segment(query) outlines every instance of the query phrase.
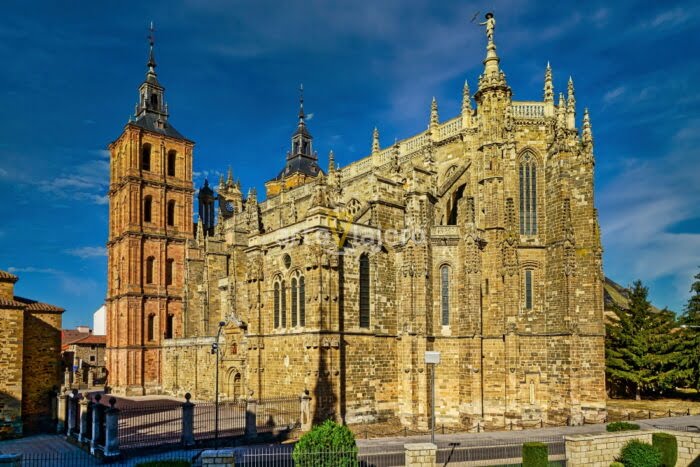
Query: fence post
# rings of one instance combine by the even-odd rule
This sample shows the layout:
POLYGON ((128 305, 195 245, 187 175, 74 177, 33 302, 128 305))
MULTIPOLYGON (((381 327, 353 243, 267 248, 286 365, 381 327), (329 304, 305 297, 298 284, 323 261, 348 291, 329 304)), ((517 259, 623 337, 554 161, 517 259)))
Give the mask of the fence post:
POLYGON ((57 415, 56 432, 60 434, 66 430, 67 400, 67 394, 65 390, 62 392, 58 392, 56 396, 57 400, 57 415))
MULTIPOLYGON (((245 428, 244 432, 245 438, 250 439, 257 437, 257 400, 251 396, 246 399, 245 412, 245 428)), ((301 400, 302 412, 302 419, 304 421, 303 395, 301 400)), ((302 420, 302 430, 304 430, 304 426, 302 420)))
POLYGON ((82 443, 86 443, 89 441, 91 416, 91 403, 89 399, 89 395, 86 391, 82 396, 78 404, 79 408, 79 431, 78 440, 82 443))
POLYGON ((301 431, 306 432, 310 431, 312 427, 311 408, 311 397, 307 388, 302 394, 300 402, 301 414, 300 413, 301 431))
POLYGON ((118 429, 119 409, 115 408, 116 400, 113 396, 109 401, 110 406, 106 411, 106 421, 105 426, 106 430, 105 437, 105 446, 104 453, 105 457, 115 457, 119 455, 119 444, 118 429))
POLYGON ((93 405, 90 449, 91 454, 95 454, 99 448, 99 444, 104 434, 102 432, 102 428, 104 416, 104 406, 100 402, 102 396, 98 393, 95 397, 95 401, 93 405))
POLYGON ((189 392, 184 395, 186 400, 182 405, 182 431, 181 442, 184 447, 190 447, 195 444, 194 433, 194 404, 190 402, 191 395, 189 392))
POLYGON ((648 419, 649 419, 653 418, 651 416, 651 412, 649 409, 648 414, 648 419))
POLYGON ((73 389, 67 396, 68 412, 66 432, 67 437, 70 437, 76 429, 76 416, 77 404, 76 406, 77 398, 77 390, 73 389))

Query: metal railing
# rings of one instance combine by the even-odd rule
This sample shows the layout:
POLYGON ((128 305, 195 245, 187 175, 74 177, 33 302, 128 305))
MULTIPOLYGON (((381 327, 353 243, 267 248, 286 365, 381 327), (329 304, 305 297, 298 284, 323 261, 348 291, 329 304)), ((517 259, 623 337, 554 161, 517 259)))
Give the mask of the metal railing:
POLYGON ((165 405, 133 406, 120 409, 118 436, 120 449, 129 449, 147 447, 179 444, 182 436, 182 409, 181 404, 175 405, 165 405))
MULTIPOLYGON (((219 438, 229 438, 244 435, 245 431, 246 405, 246 401, 224 401, 219 403, 219 438)), ((204 403, 196 403, 194 409, 194 434, 195 440, 200 441, 212 439, 216 438, 215 427, 215 420, 216 408, 214 402, 208 402, 204 403)))
POLYGON ((300 397, 281 397, 279 398, 265 399, 258 402, 256 416, 256 427, 258 433, 272 432, 276 430, 285 429, 292 429, 300 425, 300 397))
POLYGON ((236 467, 242 466, 247 467, 314 467, 320 465, 332 465, 352 467, 392 467, 405 465, 405 451, 362 453, 330 450, 319 452, 307 453, 299 457, 296 463, 293 457, 293 446, 286 445, 254 449, 237 449, 235 455, 235 463, 236 467))

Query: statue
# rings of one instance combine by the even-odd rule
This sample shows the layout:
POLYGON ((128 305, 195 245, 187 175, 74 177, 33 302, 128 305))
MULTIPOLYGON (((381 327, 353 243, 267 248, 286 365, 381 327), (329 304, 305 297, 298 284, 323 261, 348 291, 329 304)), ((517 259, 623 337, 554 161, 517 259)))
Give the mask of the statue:
POLYGON ((490 12, 485 15, 486 21, 478 24, 486 26, 486 32, 487 38, 489 43, 493 42, 495 26, 496 22, 493 13, 490 12))

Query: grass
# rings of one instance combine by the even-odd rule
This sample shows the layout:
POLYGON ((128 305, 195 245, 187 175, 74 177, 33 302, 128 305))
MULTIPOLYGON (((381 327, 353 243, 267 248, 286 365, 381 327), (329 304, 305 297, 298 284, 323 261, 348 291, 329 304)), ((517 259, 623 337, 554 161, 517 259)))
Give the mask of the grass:
POLYGON ((696 414, 700 413, 700 395, 697 391, 688 389, 680 389, 669 394, 665 397, 643 399, 638 401, 633 399, 607 399, 607 405, 608 411, 614 414, 618 414, 637 411, 668 412, 670 410, 677 414, 690 410, 691 414, 696 414))

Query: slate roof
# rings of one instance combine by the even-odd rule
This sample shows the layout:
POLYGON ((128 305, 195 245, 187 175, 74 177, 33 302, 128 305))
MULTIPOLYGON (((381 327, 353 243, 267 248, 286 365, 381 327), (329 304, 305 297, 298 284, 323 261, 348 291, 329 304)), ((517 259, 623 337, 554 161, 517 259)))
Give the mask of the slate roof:
POLYGON ((315 177, 320 173, 325 173, 320 168, 316 160, 299 155, 297 155, 286 161, 285 166, 275 179, 276 180, 280 180, 293 174, 299 172, 303 174, 315 177))
POLYGON ((190 141, 181 134, 166 120, 163 125, 163 128, 159 128, 156 122, 158 118, 157 114, 147 112, 135 121, 128 122, 130 124, 146 130, 164 135, 172 138, 183 139, 190 141))

